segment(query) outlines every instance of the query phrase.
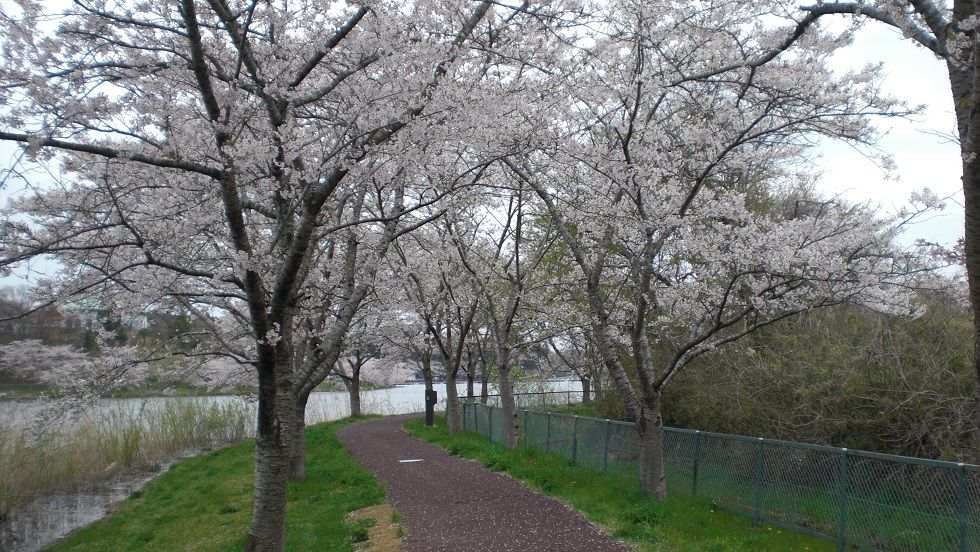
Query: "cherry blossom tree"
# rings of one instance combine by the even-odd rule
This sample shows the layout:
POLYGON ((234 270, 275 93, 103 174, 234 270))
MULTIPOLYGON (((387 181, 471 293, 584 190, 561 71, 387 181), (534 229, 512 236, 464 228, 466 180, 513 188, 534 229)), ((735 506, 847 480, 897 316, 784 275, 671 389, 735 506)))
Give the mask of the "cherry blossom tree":
POLYGON ((909 274, 919 268, 892 244, 900 224, 862 208, 826 201, 793 203, 780 210, 755 209, 747 200, 746 187, 762 182, 771 187, 795 182, 808 135, 827 135, 861 143, 873 137, 866 115, 892 113, 900 107, 878 93, 876 74, 871 70, 835 77, 823 63, 837 42, 816 32, 801 37, 800 24, 761 23, 764 18, 778 15, 777 5, 738 3, 696 13, 673 3, 610 2, 597 43, 578 59, 583 71, 568 89, 554 91, 570 109, 547 113, 533 147, 522 146, 504 162, 538 194, 552 217, 580 272, 597 349, 630 416, 638 423, 642 485, 649 496, 665 498, 661 392, 692 360, 778 320, 812 308, 848 301, 891 313, 914 312, 907 289, 909 274))
POLYGON ((894 27, 915 44, 931 51, 947 67, 957 126, 958 142, 961 151, 965 217, 964 252, 970 302, 974 321, 973 365, 977 384, 975 388, 976 395, 974 436, 976 449, 975 462, 980 462, 980 160, 977 155, 980 144, 980 125, 976 124, 977 106, 980 102, 980 87, 976 81, 980 65, 980 58, 977 54, 977 39, 976 28, 980 12, 980 4, 970 0, 954 0, 950 3, 930 0, 876 0, 855 2, 819 2, 803 6, 801 24, 813 23, 823 16, 842 15, 854 17, 856 22, 872 21, 894 27))
POLYGON ((68 345, 49 346, 44 344, 39 340, 23 340, 0 346, 0 370, 19 377, 54 385, 62 384, 67 381, 76 381, 82 378, 81 374, 89 372, 92 359, 82 351, 68 345))
MULTIPOLYGON (((447 215, 424 231, 411 235, 411 243, 398 244, 391 262, 392 269, 402 284, 400 288, 401 301, 409 317, 425 328, 425 344, 431 344, 440 355, 445 371, 446 412, 447 424, 452 434, 461 430, 461 405, 456 384, 481 299, 470 282, 470 277, 461 266, 452 238, 453 227, 458 221, 456 215, 447 215)), ((423 349, 423 362, 431 357, 423 349)))
MULTIPOLYGON (((536 212, 532 204, 533 195, 520 180, 509 186, 503 178, 510 175, 499 175, 500 182, 493 189, 497 200, 484 202, 491 209, 482 216, 474 216, 450 229, 461 266, 470 274, 474 290, 481 299, 489 335, 493 343, 494 361, 504 421, 505 442, 511 447, 517 446, 517 420, 511 371, 518 357, 533 341, 540 341, 539 322, 542 312, 537 303, 540 296, 541 264, 556 238, 548 222, 542 228, 530 223, 536 212)), ((538 217, 538 220, 549 221, 549 217, 538 217)))
POLYGON ((360 394, 361 380, 361 370, 371 358, 369 352, 357 342, 348 344, 348 355, 344 356, 334 372, 342 381, 349 394, 350 416, 358 416, 362 415, 360 394))
MULTIPOLYGON (((470 360, 476 364, 471 369, 476 370, 477 365, 479 367, 480 381, 480 400, 483 404, 487 404, 489 393, 489 383, 492 378, 492 366, 489 365, 488 358, 488 353, 483 346, 489 338, 490 328, 481 320, 476 323, 472 333, 472 339, 468 347, 468 368, 470 360)), ((472 392, 468 392, 468 396, 474 396, 472 392)))
POLYGON ((521 80, 496 78, 509 67, 531 65, 549 49, 526 47, 527 41, 541 46, 541 23, 562 6, 526 4, 518 8, 448 2, 333 4, 325 2, 274 3, 183 0, 148 4, 79 0, 60 14, 43 13, 42 6, 27 1, 1 7, 0 140, 24 144, 27 158, 53 169, 53 183, 25 183, 34 190, 11 201, 0 220, 1 267, 11 268, 45 254, 59 259, 64 269, 44 287, 45 306, 95 294, 117 307, 145 308, 163 300, 180 300, 212 337, 200 356, 223 356, 255 369, 259 390, 253 517, 245 549, 281 550, 284 542, 286 482, 305 395, 326 374, 388 243, 428 220, 426 208, 440 199, 418 178, 442 153, 433 146, 467 135, 490 135, 495 109, 507 109, 508 101, 495 101, 521 80), (307 363, 294 359, 296 339, 318 341, 307 363), (358 250, 353 256, 345 229, 354 228, 358 250), (317 320, 316 312, 329 303, 327 320, 317 320))
POLYGON ((544 360, 555 372, 569 372, 573 374, 579 379, 582 389, 582 402, 587 403, 592 401, 594 396, 601 396, 602 390, 602 366, 594 347, 594 342, 588 327, 573 327, 560 334, 547 339, 543 353, 544 360))
MULTIPOLYGON (((376 328, 380 345, 382 358, 397 361, 407 358, 412 359, 423 379, 423 383, 427 391, 434 390, 432 361, 435 350, 431 337, 423 320, 413 311, 402 302, 403 297, 399 295, 402 291, 400 287, 378 286, 378 294, 385 292, 384 302, 386 315, 376 328)), ((395 277, 394 273, 386 271, 384 278, 387 282, 392 282, 395 277)))

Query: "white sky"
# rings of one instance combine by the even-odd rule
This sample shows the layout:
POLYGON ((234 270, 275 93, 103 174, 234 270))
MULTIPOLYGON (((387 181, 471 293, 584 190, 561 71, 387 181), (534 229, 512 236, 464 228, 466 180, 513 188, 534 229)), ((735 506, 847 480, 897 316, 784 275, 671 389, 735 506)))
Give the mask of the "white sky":
POLYGON ((920 47, 885 25, 868 22, 856 35, 853 45, 834 54, 834 68, 858 68, 866 64, 883 62, 886 75, 883 91, 913 106, 924 105, 925 111, 912 120, 896 119, 880 119, 876 124, 885 134, 879 143, 879 148, 893 157, 897 168, 891 179, 874 163, 844 144, 826 143, 815 164, 822 173, 820 188, 828 193, 840 193, 851 201, 869 201, 885 209, 896 210, 906 203, 912 191, 927 187, 942 197, 950 196, 944 211, 908 229, 905 237, 910 242, 917 238, 949 245, 963 236, 963 219, 961 173, 959 145, 951 140, 955 133, 955 119, 945 64, 924 48, 920 47))

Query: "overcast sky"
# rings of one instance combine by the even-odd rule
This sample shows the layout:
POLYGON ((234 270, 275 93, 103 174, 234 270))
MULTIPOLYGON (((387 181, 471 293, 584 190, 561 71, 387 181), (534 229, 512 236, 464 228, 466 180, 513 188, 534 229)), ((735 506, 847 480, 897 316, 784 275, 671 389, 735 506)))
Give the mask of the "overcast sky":
POLYGON ((884 90, 912 106, 925 105, 924 112, 912 120, 896 119, 879 120, 877 126, 886 132, 878 147, 892 156, 897 167, 892 180, 871 161, 849 147, 839 143, 827 143, 822 147, 816 165, 822 173, 819 187, 829 193, 841 193, 852 201, 870 201, 884 209, 896 209, 905 204, 912 191, 928 187, 941 197, 950 196, 944 212, 908 229, 906 238, 910 241, 919 238, 949 245, 963 236, 963 221, 961 172, 959 145, 951 140, 955 133, 955 118, 945 65, 932 54, 885 25, 868 23, 857 34, 853 45, 835 54, 834 63, 836 68, 858 68, 868 63, 883 63, 886 76, 884 90))

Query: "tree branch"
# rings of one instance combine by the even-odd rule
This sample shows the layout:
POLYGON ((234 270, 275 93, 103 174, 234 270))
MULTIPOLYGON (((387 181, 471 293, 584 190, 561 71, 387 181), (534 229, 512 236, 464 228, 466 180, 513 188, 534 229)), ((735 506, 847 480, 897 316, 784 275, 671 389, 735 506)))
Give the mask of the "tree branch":
POLYGON ((136 152, 128 152, 109 147, 75 142, 52 138, 39 139, 33 135, 0 131, 0 140, 18 142, 26 144, 91 154, 110 159, 127 160, 158 167, 176 169, 203 175, 213 179, 220 179, 223 173, 220 169, 185 160, 154 156, 136 152))

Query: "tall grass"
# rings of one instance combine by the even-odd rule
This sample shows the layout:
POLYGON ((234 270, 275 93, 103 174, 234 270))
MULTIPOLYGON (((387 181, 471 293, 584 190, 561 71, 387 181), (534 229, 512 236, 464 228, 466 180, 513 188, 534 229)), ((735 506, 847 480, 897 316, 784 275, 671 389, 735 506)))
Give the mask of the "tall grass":
POLYGON ((12 510, 41 495, 93 490, 103 483, 118 476, 157 470, 162 463, 190 453, 241 441, 251 436, 254 430, 254 411, 243 401, 219 401, 188 401, 143 402, 136 409, 122 405, 98 410, 73 423, 66 423, 37 435, 0 418, 0 519, 7 517, 12 510))
MULTIPOLYGON (((235 443, 254 436, 255 422, 255 404, 243 400, 189 397, 122 401, 110 406, 97 408, 79 421, 65 422, 39 436, 28 434, 23 428, 33 415, 29 407, 21 411, 13 410, 6 416, 0 411, 0 520, 6 518, 11 511, 41 495, 96 490, 102 484, 119 476, 152 471, 168 461, 199 451, 235 443)), ((306 414, 307 425, 338 419, 350 415, 346 392, 311 398, 306 414)), ((374 414, 396 414, 411 410, 422 410, 421 401, 415 407, 393 402, 388 389, 362 393, 362 411, 374 414)))

